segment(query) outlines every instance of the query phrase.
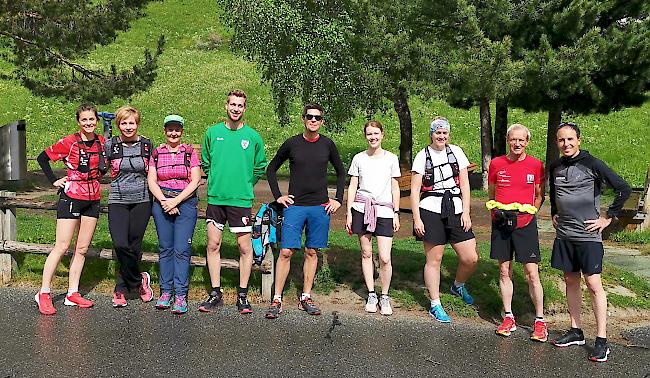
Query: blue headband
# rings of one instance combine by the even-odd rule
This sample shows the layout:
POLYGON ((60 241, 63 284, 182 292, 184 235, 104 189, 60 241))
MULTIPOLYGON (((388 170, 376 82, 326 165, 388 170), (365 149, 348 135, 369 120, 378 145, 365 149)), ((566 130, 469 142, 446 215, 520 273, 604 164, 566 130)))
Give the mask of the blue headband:
POLYGON ((449 122, 445 119, 439 118, 440 119, 436 119, 431 122, 430 127, 429 133, 432 134, 438 129, 442 128, 447 130, 450 131, 450 126, 449 122))

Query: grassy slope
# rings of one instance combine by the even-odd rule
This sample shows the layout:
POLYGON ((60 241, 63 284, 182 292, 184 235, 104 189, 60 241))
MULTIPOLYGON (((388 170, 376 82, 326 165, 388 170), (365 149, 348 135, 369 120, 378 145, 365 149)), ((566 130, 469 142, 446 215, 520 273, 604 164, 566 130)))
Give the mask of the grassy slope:
MULTIPOLYGON (((166 50, 160 61, 158 79, 150 89, 133 97, 131 103, 143 111, 142 133, 158 141, 162 141, 160 123, 165 115, 173 112, 183 115, 188 123, 184 140, 200 144, 205 127, 221 120, 223 113, 222 103, 227 90, 237 87, 245 89, 249 96, 248 120, 262 135, 266 144, 267 154, 271 155, 287 137, 300 131, 299 111, 296 103, 291 127, 283 129, 278 127, 268 86, 260 84, 260 76, 253 65, 234 54, 225 46, 215 50, 202 50, 196 46, 213 32, 228 38, 228 33, 221 25, 214 2, 207 0, 168 0, 151 3, 147 9, 147 16, 133 23, 132 28, 119 36, 115 43, 98 49, 82 61, 95 66, 107 66, 112 63, 122 67, 130 66, 141 59, 144 48, 153 48, 158 35, 163 34, 168 38, 166 50)), ((650 122, 650 103, 640 108, 626 109, 606 116, 594 115, 573 117, 584 129, 583 146, 604 160, 635 186, 642 185, 650 158, 647 152, 650 141, 650 133, 644 131, 650 122)), ((4 95, 0 106, 0 124, 23 118, 28 121, 28 156, 34 156, 60 136, 76 129, 73 113, 76 104, 62 100, 36 97, 14 82, 0 81, 0 92, 4 95)), ((410 102, 413 119, 415 150, 426 144, 427 121, 434 115, 445 115, 451 120, 453 127, 452 142, 463 146, 471 161, 480 162, 479 124, 477 107, 468 111, 455 109, 437 100, 424 102, 414 97, 410 102)), ((544 113, 524 113, 519 110, 511 110, 510 123, 519 122, 531 127, 533 140, 529 148, 531 155, 544 157, 546 117, 544 113)), ((346 125, 347 132, 332 135, 340 149, 345 162, 349 162, 354 154, 365 147, 359 133, 364 120, 360 115, 346 125)), ((396 116, 392 113, 378 117, 385 123, 387 136, 384 144, 387 149, 397 151, 399 128, 396 116)), ((117 100, 101 110, 114 110, 125 102, 117 100)))

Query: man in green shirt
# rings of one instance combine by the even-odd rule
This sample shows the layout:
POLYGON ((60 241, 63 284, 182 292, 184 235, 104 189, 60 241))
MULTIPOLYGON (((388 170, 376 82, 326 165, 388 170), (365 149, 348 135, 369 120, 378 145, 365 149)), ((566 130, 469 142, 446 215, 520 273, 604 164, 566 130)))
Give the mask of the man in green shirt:
POLYGON ((208 128, 204 139, 202 153, 202 169, 208 177, 208 206, 206 212, 207 234, 208 239, 207 252, 207 262, 212 288, 208 298, 200 305, 199 310, 203 312, 209 312, 216 307, 223 304, 220 282, 221 259, 220 250, 224 227, 227 222, 231 232, 236 233, 239 250, 240 283, 238 288, 237 307, 240 314, 248 314, 252 312, 251 306, 247 298, 248 284, 252 266, 253 252, 251 241, 253 192, 254 185, 264 174, 267 163, 262 139, 258 133, 242 121, 246 108, 246 94, 240 90, 233 90, 228 95, 225 106, 227 117, 225 121, 208 128))

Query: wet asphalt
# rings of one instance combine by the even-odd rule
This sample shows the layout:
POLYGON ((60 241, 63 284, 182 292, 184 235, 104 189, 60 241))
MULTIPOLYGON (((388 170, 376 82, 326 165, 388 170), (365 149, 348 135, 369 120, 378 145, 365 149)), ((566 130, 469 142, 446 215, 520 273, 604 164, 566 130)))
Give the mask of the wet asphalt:
POLYGON ((112 309, 109 296, 95 294, 88 296, 96 302, 95 308, 85 309, 63 306, 63 294, 55 296, 55 305, 59 311, 55 316, 40 316, 33 300, 34 289, 1 288, 0 296, 0 377, 85 377, 134 376, 323 377, 423 377, 427 376, 466 377, 546 377, 551 376, 574 377, 650 377, 650 349, 611 345, 610 362, 598 364, 586 360, 594 340, 588 340, 587 347, 554 348, 548 343, 542 344, 528 341, 528 330, 519 329, 508 339, 494 335, 493 328, 463 324, 442 325, 427 318, 399 317, 331 312, 318 316, 309 316, 295 309, 285 309, 278 320, 263 319, 264 308, 256 306, 252 316, 241 316, 230 305, 208 315, 195 311, 197 303, 191 303, 191 311, 181 317, 154 308, 152 303, 144 304, 134 299, 126 308, 112 309))

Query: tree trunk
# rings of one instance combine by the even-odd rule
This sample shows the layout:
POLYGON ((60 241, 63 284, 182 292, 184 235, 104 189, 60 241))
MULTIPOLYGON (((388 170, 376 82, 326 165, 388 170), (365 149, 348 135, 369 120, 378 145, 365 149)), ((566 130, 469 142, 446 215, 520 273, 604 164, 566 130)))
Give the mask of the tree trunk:
POLYGON ((401 166, 406 166, 410 167, 412 163, 412 148, 413 144, 412 137, 412 121, 410 111, 408 104, 408 96, 404 88, 397 88, 393 101, 394 103, 394 108, 398 116, 400 124, 400 135, 399 158, 399 162, 401 166))
POLYGON ((485 191, 488 187, 488 182, 487 178, 489 165, 492 158, 492 132, 490 108, 490 101, 486 98, 480 98, 480 119, 481 141, 482 171, 483 187, 485 191))
POLYGON ((290 119, 288 109, 288 102, 286 96, 282 95, 278 95, 278 99, 277 103, 276 112, 280 126, 283 127, 290 125, 290 119))
POLYGON ((557 108, 548 112, 547 133, 546 165, 545 166, 548 178, 548 168, 550 164, 559 158, 559 151, 557 145, 556 138, 556 134, 557 128, 561 121, 562 111, 558 108, 557 108))
POLYGON ((495 122, 493 150, 493 156, 501 156, 507 154, 507 145, 506 141, 507 135, 506 136, 508 125, 508 104, 507 100, 503 99, 501 100, 497 99, 496 101, 495 122))

